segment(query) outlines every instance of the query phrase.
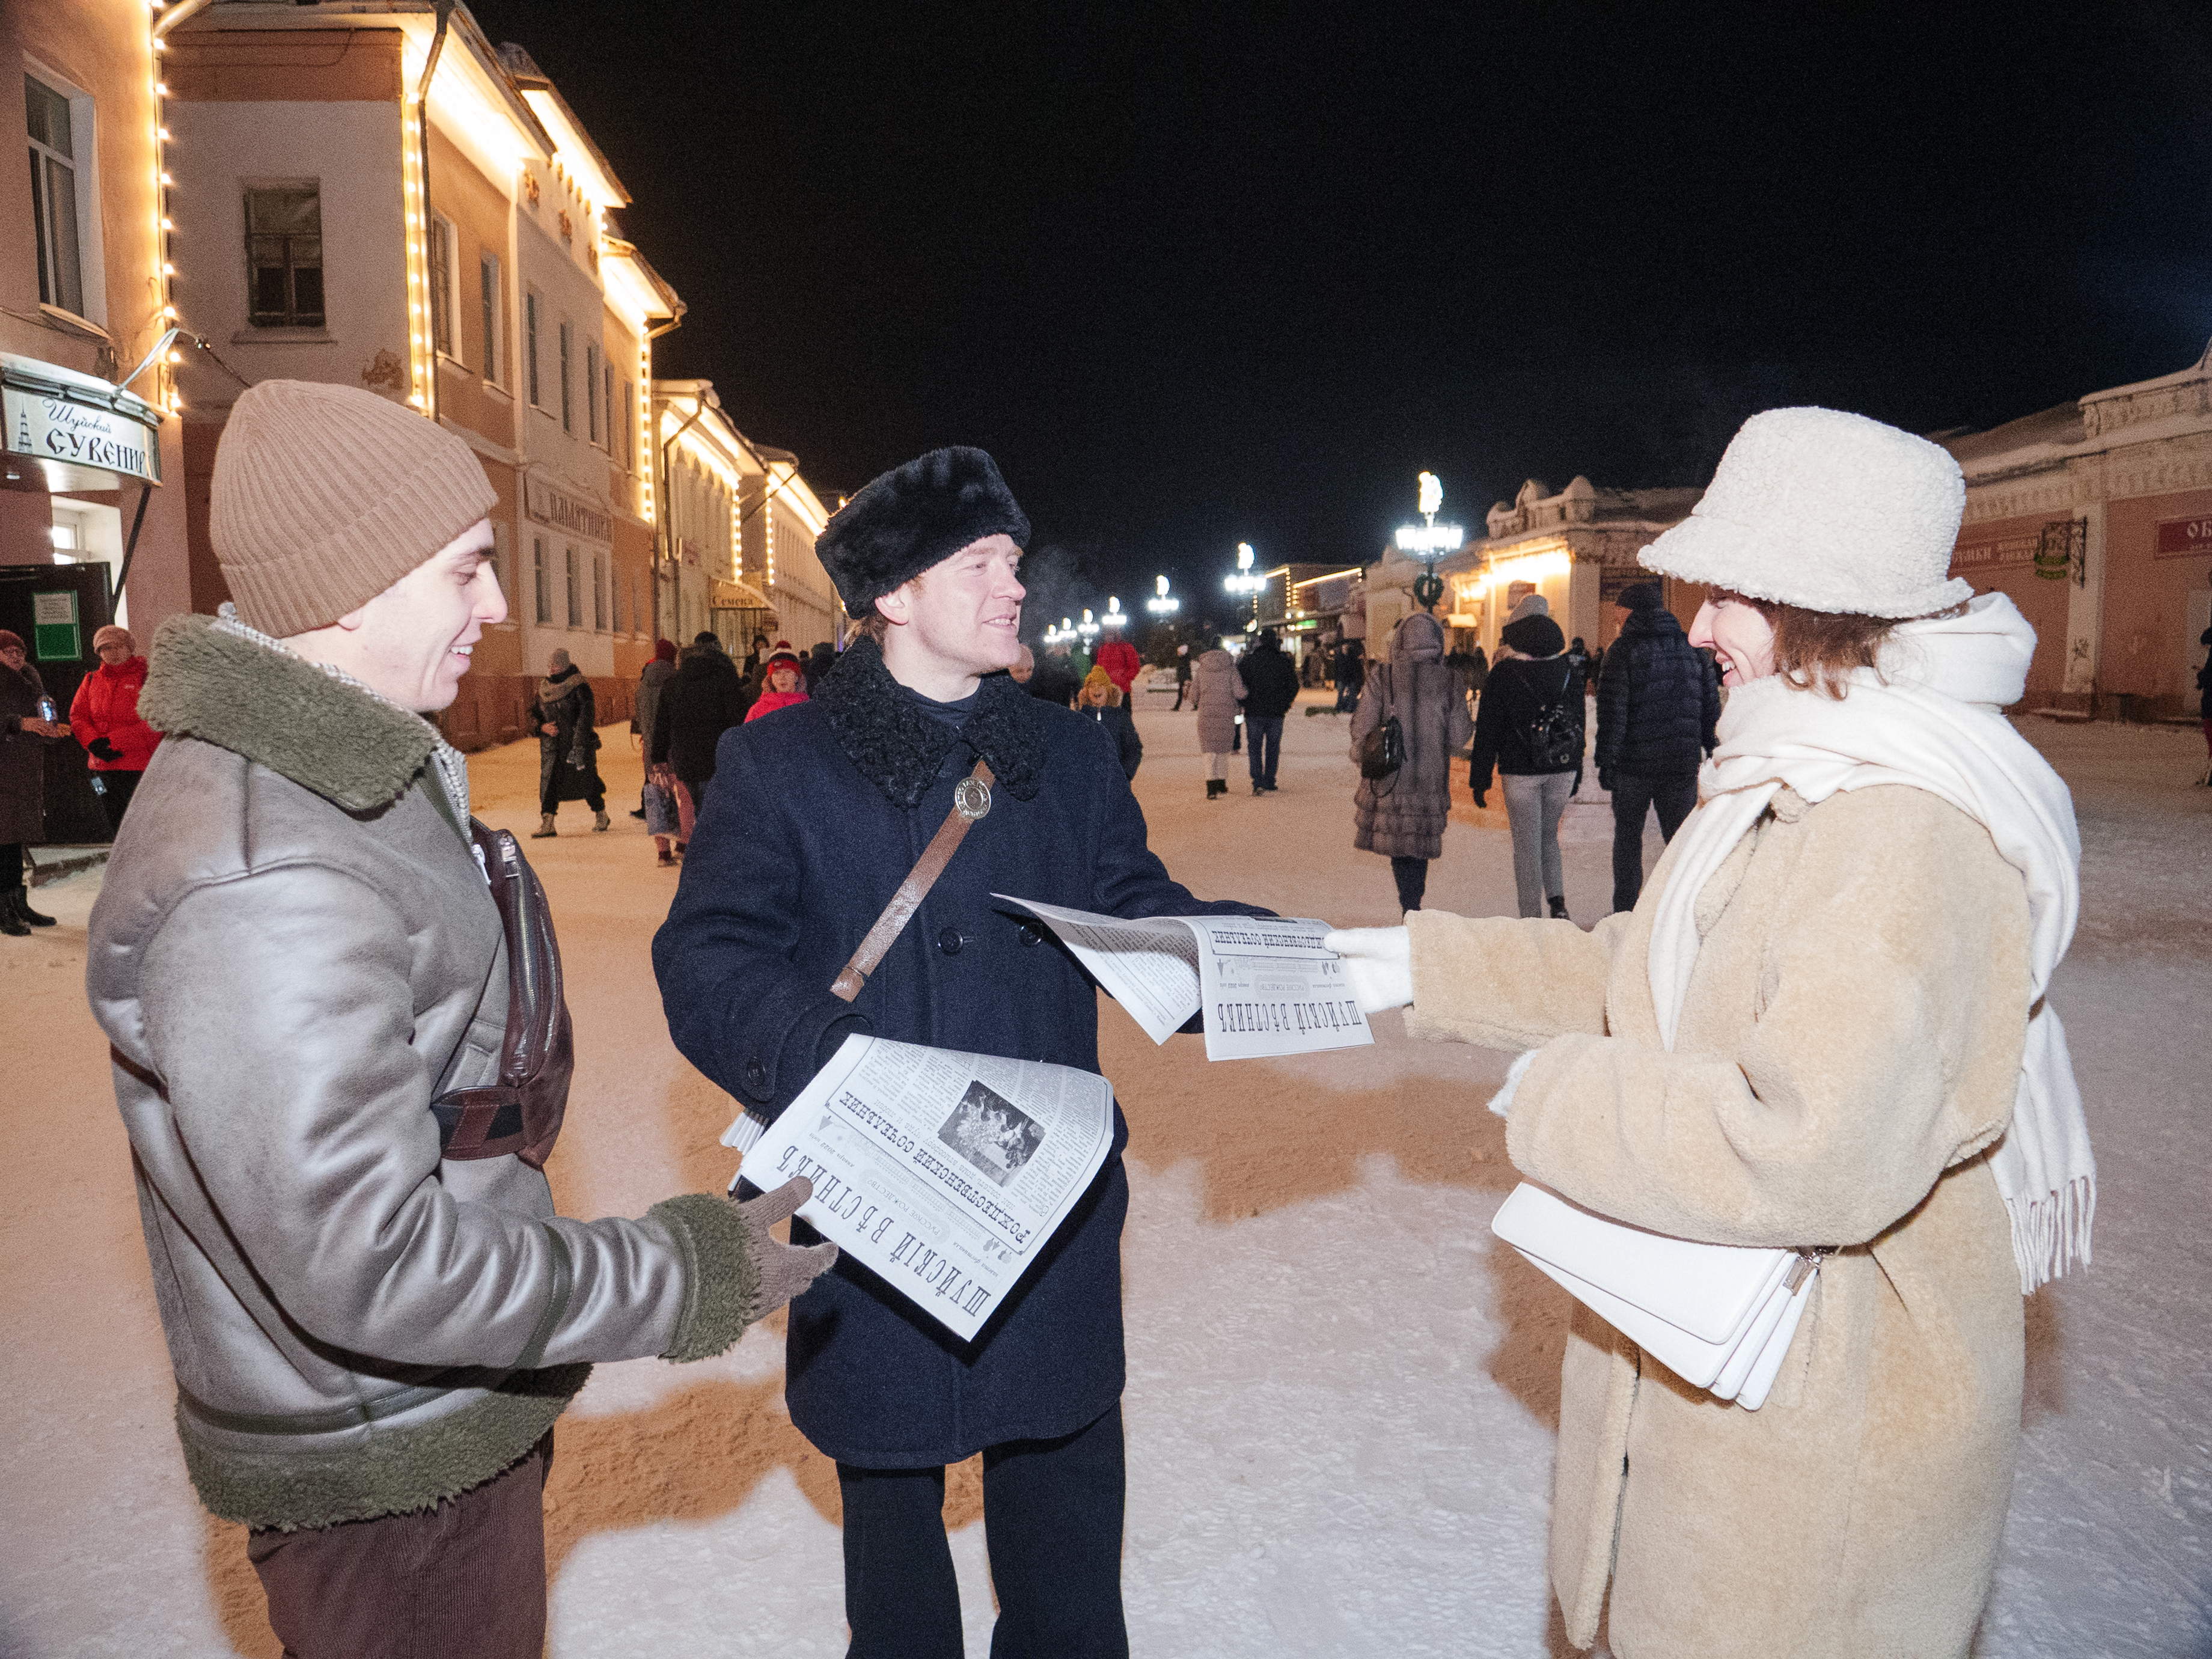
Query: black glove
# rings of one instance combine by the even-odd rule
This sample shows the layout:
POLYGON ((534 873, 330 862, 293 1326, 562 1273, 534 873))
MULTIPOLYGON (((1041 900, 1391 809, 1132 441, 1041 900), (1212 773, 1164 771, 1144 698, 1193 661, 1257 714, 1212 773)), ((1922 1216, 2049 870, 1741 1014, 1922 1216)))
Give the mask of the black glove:
POLYGON ((1478 809, 1486 809, 1486 789, 1477 788, 1472 791, 1474 803, 1478 809))
POLYGON ((101 737, 94 738, 87 746, 88 751, 96 758, 111 763, 119 761, 124 757, 107 738, 101 737))

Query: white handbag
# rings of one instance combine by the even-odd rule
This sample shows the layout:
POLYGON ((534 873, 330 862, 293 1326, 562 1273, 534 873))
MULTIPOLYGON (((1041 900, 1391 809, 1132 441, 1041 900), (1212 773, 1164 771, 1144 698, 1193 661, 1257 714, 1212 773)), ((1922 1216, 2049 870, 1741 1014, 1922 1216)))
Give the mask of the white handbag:
POLYGON ((1523 1182, 1502 1204, 1491 1223, 1493 1233, 1685 1381, 1752 1411, 1761 1407, 1788 1352, 1822 1261, 1832 1251, 1718 1245, 1675 1238, 1601 1217, 1539 1185, 1523 1182))

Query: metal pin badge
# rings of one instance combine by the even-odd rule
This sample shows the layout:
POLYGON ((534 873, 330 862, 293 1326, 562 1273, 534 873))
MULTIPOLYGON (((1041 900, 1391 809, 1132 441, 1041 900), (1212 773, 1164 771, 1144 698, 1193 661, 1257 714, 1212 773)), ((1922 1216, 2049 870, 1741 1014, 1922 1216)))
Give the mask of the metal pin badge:
POLYGON ((975 821, 983 818, 991 811, 992 799, 990 789, 979 779, 971 776, 960 781, 955 788, 954 803, 956 810, 967 820, 975 821))

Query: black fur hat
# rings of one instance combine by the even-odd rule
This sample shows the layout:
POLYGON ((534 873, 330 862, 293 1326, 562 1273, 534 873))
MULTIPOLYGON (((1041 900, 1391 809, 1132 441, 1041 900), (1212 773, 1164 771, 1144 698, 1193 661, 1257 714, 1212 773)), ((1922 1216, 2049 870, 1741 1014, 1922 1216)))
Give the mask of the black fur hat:
POLYGON ((1003 532, 1025 546, 1031 529, 988 453, 974 447, 951 447, 931 452, 874 478, 832 516, 816 543, 816 553, 837 588, 848 617, 862 619, 872 612, 875 599, 979 539, 1003 532))

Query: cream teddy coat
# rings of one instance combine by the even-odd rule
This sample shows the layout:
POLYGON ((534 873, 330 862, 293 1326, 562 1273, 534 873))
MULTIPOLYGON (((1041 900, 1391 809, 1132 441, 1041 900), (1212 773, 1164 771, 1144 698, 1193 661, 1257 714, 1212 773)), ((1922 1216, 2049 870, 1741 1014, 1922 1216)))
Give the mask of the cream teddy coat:
POLYGON ((1510 1102, 1508 1152, 1522 1173, 1602 1213, 1679 1237, 1747 1246, 1836 1245, 1769 1401, 1754 1414, 1686 1384, 1585 1309, 1576 1307, 1565 1357, 1550 1545, 1550 1574, 1573 1643, 1592 1644, 1610 1583, 1609 1643, 1619 1659, 1863 1659, 1965 1656, 1991 1578, 2014 1464, 2023 1372, 2023 1306, 2006 1211, 1980 1152, 2005 1128, 2014 1097, 2028 1008, 2029 916, 2023 882, 1975 820, 1921 789, 1883 786, 1837 795, 1812 808, 1786 788, 1708 884, 1697 908, 1700 944, 1674 1051, 1662 1048, 1646 969, 1654 912, 1670 874, 1671 849, 1636 907, 1585 933, 1570 922, 1411 915, 1413 1036, 1538 1051, 1510 1102))

